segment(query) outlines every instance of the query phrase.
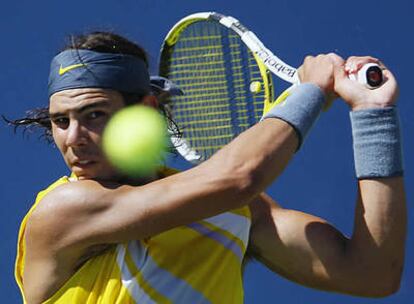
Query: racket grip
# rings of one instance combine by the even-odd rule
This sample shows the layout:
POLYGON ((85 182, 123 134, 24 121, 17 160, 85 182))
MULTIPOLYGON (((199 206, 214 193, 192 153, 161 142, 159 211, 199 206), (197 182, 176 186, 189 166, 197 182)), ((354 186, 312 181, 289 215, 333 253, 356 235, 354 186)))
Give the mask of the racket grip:
POLYGON ((349 77, 350 79, 358 82, 370 89, 375 89, 379 87, 383 84, 384 80, 384 76, 383 75, 382 70, 378 64, 372 63, 368 63, 363 66, 357 73, 350 74, 349 77))

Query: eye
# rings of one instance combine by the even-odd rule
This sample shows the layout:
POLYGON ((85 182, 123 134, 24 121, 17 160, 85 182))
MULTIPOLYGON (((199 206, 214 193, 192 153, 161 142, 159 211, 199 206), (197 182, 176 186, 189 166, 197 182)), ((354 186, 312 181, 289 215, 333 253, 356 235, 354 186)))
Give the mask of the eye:
POLYGON ((69 124, 69 119, 65 117, 56 117, 58 118, 54 118, 52 119, 53 125, 54 123, 57 127, 62 128, 67 128, 69 124))
POLYGON ((101 118, 106 116, 106 113, 102 111, 92 111, 87 114, 87 118, 93 120, 101 118))

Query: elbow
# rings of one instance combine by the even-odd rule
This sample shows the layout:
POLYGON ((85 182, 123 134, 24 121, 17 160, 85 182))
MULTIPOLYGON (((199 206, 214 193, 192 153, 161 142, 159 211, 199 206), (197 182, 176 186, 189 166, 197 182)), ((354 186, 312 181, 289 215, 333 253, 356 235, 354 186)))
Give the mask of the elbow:
POLYGON ((386 263, 382 263, 382 272, 371 276, 371 280, 377 283, 377 288, 373 292, 373 297, 387 297, 392 295, 398 292, 400 288, 403 270, 404 264, 403 259, 398 259, 398 261, 394 260, 394 262, 386 263))
POLYGON ((345 290, 330 290, 335 291, 341 293, 347 294, 352 296, 368 298, 385 298, 391 296, 395 294, 399 291, 400 286, 400 282, 390 284, 382 282, 378 284, 371 282, 367 284, 362 284, 357 287, 354 282, 354 286, 350 289, 346 288, 345 290))
POLYGON ((382 298, 386 297, 396 294, 400 289, 400 282, 399 282, 396 284, 391 285, 389 289, 384 292, 379 296, 382 298))
POLYGON ((376 289, 372 291, 372 297, 381 298, 387 297, 397 293, 398 292, 400 288, 401 278, 401 271, 397 274, 393 274, 389 273, 382 276, 380 277, 383 278, 379 280, 377 276, 376 280, 381 281, 383 281, 376 289))
POLYGON ((388 286, 382 286, 375 289, 367 290, 362 293, 357 293, 353 295, 364 297, 373 298, 383 298, 388 297, 398 292, 400 287, 400 284, 392 284, 388 286))
POLYGON ((373 298, 384 298, 395 294, 399 291, 401 282, 402 274, 402 266, 399 271, 392 272, 388 271, 383 273, 377 273, 369 278, 365 278, 361 281, 363 282, 357 290, 353 290, 350 294, 357 296, 373 298))
POLYGON ((391 285, 387 287, 382 286, 378 288, 369 290, 369 289, 366 290, 362 292, 356 292, 350 293, 351 295, 356 296, 370 298, 385 298, 393 295, 399 291, 399 284, 395 285, 391 285))

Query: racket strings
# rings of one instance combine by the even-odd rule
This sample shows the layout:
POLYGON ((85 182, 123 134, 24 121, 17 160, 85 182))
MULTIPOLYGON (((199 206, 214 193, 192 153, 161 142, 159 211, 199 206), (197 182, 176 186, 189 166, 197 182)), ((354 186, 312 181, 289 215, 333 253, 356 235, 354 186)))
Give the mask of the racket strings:
POLYGON ((255 59, 249 50, 244 45, 239 36, 214 22, 203 21, 191 24, 184 30, 176 43, 170 51, 169 68, 166 76, 179 85, 186 95, 173 97, 170 107, 174 119, 182 130, 184 138, 188 141, 190 146, 205 159, 209 157, 243 131, 260 119, 265 96, 264 92, 250 92, 250 86, 252 82, 262 83, 263 79, 255 59))

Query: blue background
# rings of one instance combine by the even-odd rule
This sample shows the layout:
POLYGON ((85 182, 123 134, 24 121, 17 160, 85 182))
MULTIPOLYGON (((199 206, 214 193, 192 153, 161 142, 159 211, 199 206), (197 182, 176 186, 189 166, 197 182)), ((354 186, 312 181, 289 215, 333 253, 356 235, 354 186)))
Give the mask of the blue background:
MULTIPOLYGON (((315 1, 269 0, 240 1, 194 1, 149 0, 51 1, 16 0, 2 2, 0 9, 0 102, 0 113, 10 118, 21 117, 26 110, 47 105, 47 78, 50 59, 63 44, 63 39, 67 34, 99 29, 114 30, 140 43, 149 51, 152 72, 156 72, 158 52, 164 36, 175 22, 184 16, 193 12, 213 10, 236 17, 253 30, 265 44, 288 63, 298 67, 305 55, 332 52, 344 56, 370 54, 383 60, 394 73, 400 84, 400 109, 403 128, 407 191, 409 206, 409 218, 413 219, 413 209, 409 203, 413 200, 414 104, 409 90, 412 85, 412 56, 414 52, 412 37, 414 4, 411 0, 377 1, 347 0, 315 1)), ((322 116, 303 148, 296 156, 285 172, 267 191, 284 206, 309 212, 327 219, 347 235, 352 233, 354 201, 356 193, 352 153, 351 133, 347 108, 342 101, 337 101, 329 112, 322 116)), ((0 122, 0 140, 1 144, 0 219, 0 293, 3 303, 21 303, 20 296, 13 277, 16 238, 20 221, 33 201, 36 193, 54 180, 68 172, 56 148, 38 139, 38 133, 23 137, 20 131, 14 136, 13 129, 0 122)), ((401 288, 397 294, 385 299, 365 299, 312 290, 290 282, 273 274, 258 263, 249 264, 245 275, 246 303, 412 303, 414 282, 413 256, 414 250, 412 221, 410 220, 406 254, 406 263, 401 288)), ((178 159, 172 159, 172 163, 182 168, 186 165, 178 159)))

